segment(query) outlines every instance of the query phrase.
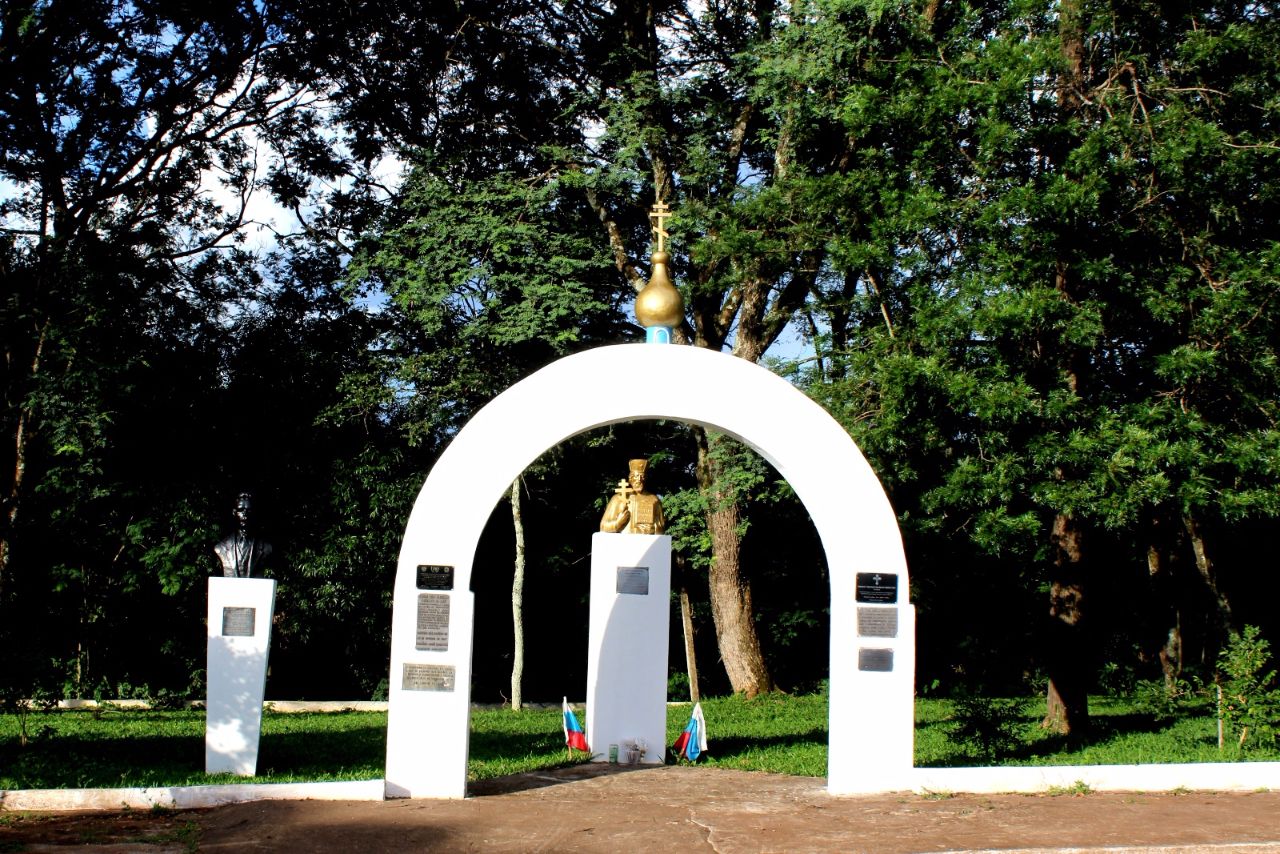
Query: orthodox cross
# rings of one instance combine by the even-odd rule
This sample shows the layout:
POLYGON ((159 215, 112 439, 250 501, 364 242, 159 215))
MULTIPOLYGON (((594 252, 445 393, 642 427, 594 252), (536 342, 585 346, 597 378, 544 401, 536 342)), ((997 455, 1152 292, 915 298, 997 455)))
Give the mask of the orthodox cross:
POLYGON ((664 220, 669 219, 672 215, 666 203, 658 200, 653 206, 650 213, 650 219, 655 223, 652 230, 656 237, 657 245, 655 252, 661 252, 665 251, 664 239, 670 236, 664 227, 664 220))

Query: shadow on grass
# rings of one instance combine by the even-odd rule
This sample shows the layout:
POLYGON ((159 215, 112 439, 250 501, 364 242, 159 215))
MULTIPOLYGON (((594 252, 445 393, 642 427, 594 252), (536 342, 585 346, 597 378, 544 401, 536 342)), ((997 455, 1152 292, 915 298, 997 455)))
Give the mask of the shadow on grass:
POLYGON ((1067 735, 1051 733, 1040 728, 1041 718, 1037 715, 1019 714, 1019 723, 1024 739, 1018 746, 990 754, 984 753, 971 745, 954 742, 950 739, 956 721, 948 719, 917 725, 917 731, 923 732, 940 731, 955 748, 949 755, 929 762, 921 763, 921 767, 978 767, 999 765, 1011 762, 1031 762, 1102 745, 1119 738, 1142 734, 1156 735, 1172 729, 1177 723, 1175 719, 1158 717, 1149 713, 1129 712, 1118 714, 1099 714, 1091 717, 1090 727, 1086 732, 1067 735))
POLYGON ((496 761, 514 756, 524 756, 532 754, 546 754, 550 756, 557 752, 565 753, 565 740, 561 731, 538 733, 492 732, 472 732, 470 736, 469 756, 472 761, 496 761))
POLYGON ((202 769, 204 761, 204 739, 199 736, 161 735, 124 737, 106 740, 94 740, 75 737, 50 737, 20 748, 16 743, 0 745, 0 762, 6 787, 12 784, 12 788, 82 788, 173 785, 170 781, 190 776, 193 769, 202 769))
POLYGON ((714 741, 714 756, 718 759, 727 759, 750 753, 766 752, 776 749, 782 750, 804 746, 826 748, 829 740, 827 729, 821 727, 817 727, 805 732, 763 736, 717 736, 714 741))
POLYGON ((379 777, 384 773, 386 750, 386 727, 371 724, 342 730, 318 733, 298 732, 264 734, 261 738, 258 765, 259 773, 263 775, 322 776, 351 773, 362 778, 379 777))

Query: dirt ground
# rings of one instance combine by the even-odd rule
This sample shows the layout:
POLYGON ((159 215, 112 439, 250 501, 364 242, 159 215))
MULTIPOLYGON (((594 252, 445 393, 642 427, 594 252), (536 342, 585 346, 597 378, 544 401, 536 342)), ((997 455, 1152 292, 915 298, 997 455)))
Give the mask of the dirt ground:
POLYGON ((911 794, 838 798, 826 794, 823 780, 690 767, 625 768, 596 765, 517 775, 475 785, 465 801, 263 801, 204 810, 107 813, 0 813, 0 852, 347 852, 415 851, 556 852, 673 851, 758 852, 1115 851, 1176 852, 1225 851, 1280 852, 1280 792, 1152 794, 1120 793, 926 796, 911 794))

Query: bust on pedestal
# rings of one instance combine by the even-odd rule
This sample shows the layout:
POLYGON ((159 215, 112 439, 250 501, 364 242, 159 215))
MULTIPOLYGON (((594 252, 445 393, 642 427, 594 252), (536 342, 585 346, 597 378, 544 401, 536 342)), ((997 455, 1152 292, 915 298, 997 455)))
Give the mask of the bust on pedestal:
POLYGON ((251 495, 241 492, 232 511, 237 521, 237 530, 213 547, 221 564, 222 575, 208 578, 207 642, 206 773, 231 773, 247 776, 255 775, 261 728, 261 721, 276 582, 270 579, 251 577, 271 551, 270 545, 251 536, 249 525, 251 495))

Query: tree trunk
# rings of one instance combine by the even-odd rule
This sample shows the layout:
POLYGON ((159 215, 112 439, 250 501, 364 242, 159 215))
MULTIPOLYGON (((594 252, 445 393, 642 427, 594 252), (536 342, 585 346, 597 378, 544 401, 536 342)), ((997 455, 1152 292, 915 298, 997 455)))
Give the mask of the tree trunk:
POLYGON ((1049 679, 1046 700, 1047 711, 1042 726, 1065 735, 1077 735, 1087 730, 1089 722, 1087 695, 1089 680, 1088 649, 1085 620, 1085 587, 1083 575, 1082 531, 1069 513, 1059 513, 1054 520, 1051 539, 1055 553, 1050 590, 1049 624, 1047 634, 1046 661, 1049 679))
MULTIPOLYGON (((12 538, 15 531, 27 465, 27 452, 31 434, 31 409, 25 405, 19 413, 14 438, 14 464, 11 479, 3 499, 4 517, 0 524, 4 526, 0 531, 0 604, 4 601, 12 554, 12 538)), ((50 323, 46 320, 41 327, 29 366, 28 380, 34 381, 40 373, 44 348, 50 323)))
POLYGON ((522 681, 524 662, 524 642, 522 613, 524 577, 526 561, 525 542, 520 496, 520 478, 516 478, 511 487, 510 494, 515 544, 514 573, 511 598, 513 623, 513 659, 511 681, 511 709, 518 711, 522 709, 522 681))
POLYGON ((750 582, 742 575, 740 562, 739 509, 737 503, 724 489, 711 456, 706 432, 697 427, 695 434, 698 439, 698 462, 697 469, 699 485, 707 497, 708 507, 706 515, 713 555, 709 573, 709 593, 720 655, 733 691, 751 697, 774 690, 775 686, 764 659, 755 625, 750 582))
POLYGON ((1153 524, 1152 536, 1147 548, 1147 562, 1149 577, 1152 583, 1151 605, 1161 613, 1165 614, 1168 620, 1168 626, 1157 652, 1167 693, 1172 695, 1182 674, 1183 648, 1181 610, 1171 589, 1173 585, 1169 563, 1157 534, 1159 527, 1153 524))
MULTIPOLYGON (((1069 511, 1055 514, 1049 540, 1053 555, 1051 571, 1049 621, 1046 633, 1046 662, 1048 681, 1044 727, 1063 734, 1078 735, 1088 728, 1089 648, 1086 637, 1084 566, 1081 526, 1069 511)), ((1062 0, 1057 11, 1060 47, 1065 66, 1058 76, 1058 103, 1062 114, 1056 119, 1064 125, 1073 120, 1082 120, 1085 38, 1080 0, 1062 0)), ((1055 367, 1065 375, 1067 386, 1073 395, 1083 395, 1082 381, 1089 362, 1080 347, 1052 337, 1039 343, 1042 353, 1057 353, 1055 367)), ((1063 236, 1063 251, 1054 264, 1054 286, 1061 299, 1071 306, 1076 303, 1069 248, 1076 237, 1068 229, 1063 236)), ((1067 147, 1048 151, 1049 159, 1058 170, 1065 170, 1067 147)), ((1059 469, 1054 476, 1063 480, 1069 475, 1059 469)))
POLYGON ((1234 632, 1234 623, 1232 610, 1228 599, 1218 586, 1215 568, 1207 547, 1203 530, 1193 514, 1188 513, 1182 519, 1189 537, 1198 573, 1214 600, 1216 611, 1218 637, 1209 640, 1210 644, 1219 643, 1234 632))
POLYGON ((688 588, 686 560, 676 554, 675 559, 676 565, 678 594, 680 604, 687 676, 690 694, 690 702, 696 703, 700 701, 699 677, 696 657, 695 634, 688 588))

